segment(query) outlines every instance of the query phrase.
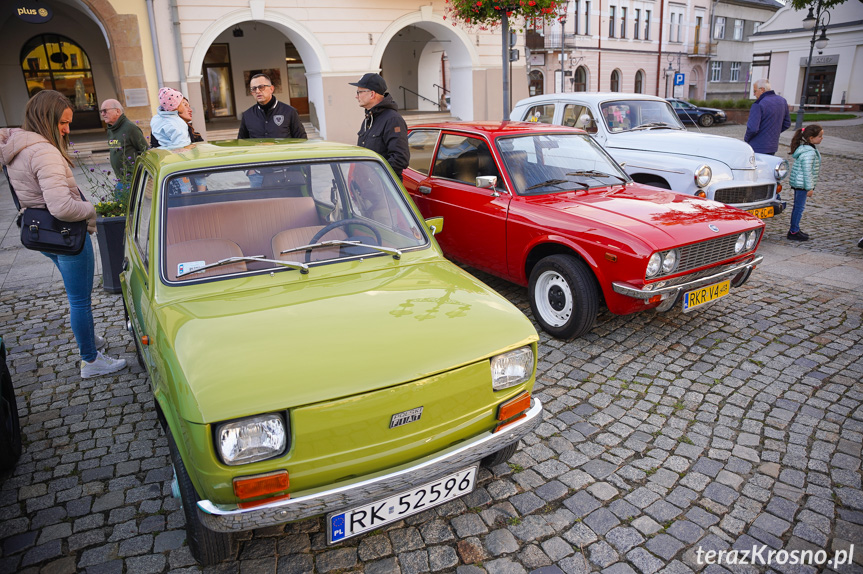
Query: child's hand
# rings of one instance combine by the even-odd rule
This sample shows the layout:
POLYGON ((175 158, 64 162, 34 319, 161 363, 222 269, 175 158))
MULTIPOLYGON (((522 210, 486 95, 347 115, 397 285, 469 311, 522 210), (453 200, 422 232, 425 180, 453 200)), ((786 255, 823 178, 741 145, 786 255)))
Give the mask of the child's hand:
POLYGON ((814 192, 814 190, 808 190, 807 193, 807 198, 811 198, 813 196, 814 192))

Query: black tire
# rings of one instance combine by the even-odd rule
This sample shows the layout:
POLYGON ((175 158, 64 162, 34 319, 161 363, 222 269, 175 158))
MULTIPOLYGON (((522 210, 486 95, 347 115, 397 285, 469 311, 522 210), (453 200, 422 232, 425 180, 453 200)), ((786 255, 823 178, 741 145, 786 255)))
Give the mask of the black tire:
POLYGON ((131 334, 134 340, 135 345, 136 357, 138 363, 140 367, 146 371, 146 365, 141 351, 139 339, 133 331, 131 334))
POLYGON ((507 462, 515 453, 517 449, 518 443, 517 441, 484 458, 480 463, 483 467, 492 468, 497 465, 507 462))
POLYGON ((699 119, 698 123, 703 127, 711 127, 714 123, 714 117, 709 114, 703 114, 699 119))
POLYGON ((185 467, 170 430, 166 432, 168 440, 170 453, 180 492, 182 505, 186 521, 187 542, 194 558, 203 566, 210 566, 235 557, 235 543, 233 534, 216 532, 205 527, 201 522, 198 516, 197 503, 200 499, 197 494, 185 467))
POLYGON ((22 440, 19 417, 14 387, 4 358, 0 354, 0 469, 7 470, 13 469, 22 452, 22 440))
POLYGON ((599 301, 598 291, 594 276, 586 264, 573 256, 557 254, 542 259, 531 271, 529 286, 529 299, 534 316, 544 330, 552 336, 565 339, 579 337, 591 329, 595 322, 598 313, 599 301))

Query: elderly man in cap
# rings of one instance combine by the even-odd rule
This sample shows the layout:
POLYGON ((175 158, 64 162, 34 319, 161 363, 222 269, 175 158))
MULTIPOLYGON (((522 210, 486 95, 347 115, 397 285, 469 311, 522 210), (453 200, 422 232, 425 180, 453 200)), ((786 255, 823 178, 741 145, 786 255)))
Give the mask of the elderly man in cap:
POLYGON ((137 157, 149 147, 147 141, 140 128, 125 117, 123 106, 115 99, 108 99, 101 103, 100 114, 107 126, 110 161, 118 182, 117 188, 128 186, 132 175, 132 168, 137 157))
POLYGON ((387 93, 387 87, 383 78, 375 73, 366 73, 358 82, 349 84, 357 87, 356 96, 360 106, 365 109, 365 117, 358 133, 357 145, 367 148, 383 156, 400 178, 403 170, 408 166, 410 156, 407 137, 407 127, 405 121, 398 112, 398 108, 391 95, 387 93))

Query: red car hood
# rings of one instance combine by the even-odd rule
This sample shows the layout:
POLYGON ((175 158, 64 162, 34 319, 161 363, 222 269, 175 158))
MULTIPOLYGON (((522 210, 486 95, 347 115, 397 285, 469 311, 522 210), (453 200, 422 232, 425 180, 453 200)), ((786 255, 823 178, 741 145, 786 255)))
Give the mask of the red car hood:
MULTIPOLYGON (((601 229, 592 228, 587 222, 598 221, 645 241, 655 249, 659 249, 681 245, 756 228, 764 225, 758 218, 738 209, 716 202, 638 184, 618 186, 581 191, 566 192, 525 198, 532 206, 545 208, 580 219, 584 225, 583 231, 601 233, 601 229)), ((547 212, 545 218, 558 219, 547 212)), ((561 222, 566 228, 571 226, 561 222)))

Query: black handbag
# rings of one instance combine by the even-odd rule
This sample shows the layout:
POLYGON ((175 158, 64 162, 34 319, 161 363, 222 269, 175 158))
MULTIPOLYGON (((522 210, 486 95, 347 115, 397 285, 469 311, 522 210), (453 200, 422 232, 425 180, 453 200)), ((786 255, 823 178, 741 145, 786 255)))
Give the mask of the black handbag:
POLYGON ((20 236, 22 245, 28 249, 43 252, 65 255, 77 255, 82 251, 87 233, 87 221, 68 222, 60 220, 51 215, 47 208, 39 208, 27 207, 21 213, 21 206, 10 180, 6 166, 2 168, 8 182, 15 206, 19 213, 16 223, 21 229, 20 236))

